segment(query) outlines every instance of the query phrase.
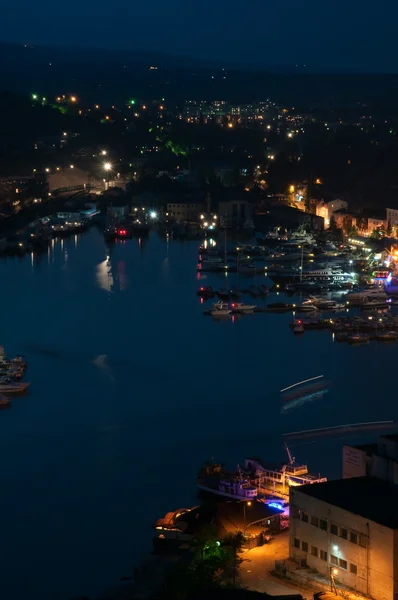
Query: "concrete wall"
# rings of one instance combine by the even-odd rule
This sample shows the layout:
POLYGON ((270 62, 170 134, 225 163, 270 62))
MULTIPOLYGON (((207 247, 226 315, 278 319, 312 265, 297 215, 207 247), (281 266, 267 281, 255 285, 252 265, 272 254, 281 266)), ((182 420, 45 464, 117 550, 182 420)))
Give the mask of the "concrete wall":
POLYGON ((343 449, 343 478, 357 477, 366 475, 366 454, 363 450, 353 447, 344 444, 343 449))
POLYGON ((394 549, 396 540, 394 531, 339 508, 313 498, 301 492, 296 487, 290 490, 290 557, 300 561, 305 554, 308 565, 328 577, 331 568, 339 571, 335 576, 337 588, 339 582, 356 590, 360 593, 369 595, 377 600, 394 600, 394 580, 396 576, 396 567, 394 570, 394 549), (328 522, 327 531, 322 530, 319 526, 311 525, 311 516, 328 522), (339 535, 334 535, 329 528, 331 524, 337 526, 339 535), (320 559, 320 549, 327 553, 327 561, 320 559), (351 543, 350 538, 351 532, 357 536, 357 543, 351 543), (303 551, 302 542, 308 543, 308 552, 303 551), (314 556, 311 552, 312 547, 317 548, 318 556, 314 556), (356 565, 357 574, 351 572, 350 565, 356 565), (308 522, 303 521, 303 512, 308 515, 308 522), (344 569, 340 561, 347 561, 347 569, 344 569), (300 550, 295 545, 295 540, 300 540, 300 550), (341 537, 346 529, 348 540, 341 537), (339 561, 337 566, 332 557, 336 557, 339 561))
POLYGON ((90 182, 90 177, 88 173, 75 167, 73 168, 65 168, 59 171, 55 171, 54 173, 50 173, 47 177, 49 191, 86 184, 90 182))

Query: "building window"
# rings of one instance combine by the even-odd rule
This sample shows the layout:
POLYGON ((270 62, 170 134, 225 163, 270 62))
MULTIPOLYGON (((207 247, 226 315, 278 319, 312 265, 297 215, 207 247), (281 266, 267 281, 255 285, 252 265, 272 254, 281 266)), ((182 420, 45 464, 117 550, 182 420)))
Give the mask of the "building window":
POLYGON ((318 548, 313 546, 311 546, 311 555, 317 557, 318 557, 318 548))
POLYGON ((326 561, 327 561, 327 552, 322 550, 320 550, 320 556, 321 560, 326 561))
POLYGON ((308 523, 309 517, 308 519, 308 514, 303 511, 302 510, 301 517, 302 517, 302 521, 308 523))
POLYGON ((348 534, 347 529, 343 528, 340 528, 340 537, 346 540, 348 539, 348 534))
POLYGON ((290 516, 294 518, 299 518, 300 516, 300 512, 297 506, 291 506, 290 509, 290 516))
POLYGON ((347 570, 347 561, 343 559, 339 559, 339 564, 340 568, 345 569, 343 570, 347 570))
POLYGON ((294 538, 294 547, 296 548, 300 548, 300 540, 296 538, 294 538))
POLYGON ((323 519, 320 519, 320 523, 319 525, 320 529, 321 529, 325 531, 327 531, 327 521, 323 519))
POLYGON ((355 544, 359 543, 358 542, 358 537, 357 533, 351 531, 350 534, 350 541, 355 544))
POLYGON ((351 563, 350 566, 350 572, 353 574, 357 575, 357 565, 351 563))
POLYGON ((318 527, 319 521, 318 517, 312 516, 311 517, 311 524, 317 527, 318 527))
POLYGON ((337 536, 338 534, 338 526, 334 524, 330 524, 330 533, 337 536))
POLYGON ((302 541, 301 545, 302 544, 301 548, 302 546, 302 551, 307 552, 308 552, 308 543, 303 541, 302 541))
POLYGON ((338 565, 338 558, 336 556, 332 555, 330 555, 330 560, 331 564, 336 565, 338 565))
POLYGON ((367 546, 367 539, 365 535, 360 534, 359 537, 359 545, 362 547, 366 548, 367 546))

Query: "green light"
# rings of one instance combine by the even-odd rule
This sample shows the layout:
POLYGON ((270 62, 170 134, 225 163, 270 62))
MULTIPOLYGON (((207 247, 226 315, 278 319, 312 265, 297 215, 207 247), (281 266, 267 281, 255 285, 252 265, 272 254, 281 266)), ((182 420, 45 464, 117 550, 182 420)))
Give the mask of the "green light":
POLYGON ((37 94, 32 94, 32 99, 35 100, 38 98, 37 94))
POLYGON ((133 99, 131 99, 130 102, 131 105, 134 105, 135 104, 135 100, 133 99))

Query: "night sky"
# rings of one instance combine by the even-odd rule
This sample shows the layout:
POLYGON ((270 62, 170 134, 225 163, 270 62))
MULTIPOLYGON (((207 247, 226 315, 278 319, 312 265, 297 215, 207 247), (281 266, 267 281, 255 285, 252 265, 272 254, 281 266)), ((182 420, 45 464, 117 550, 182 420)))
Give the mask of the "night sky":
POLYGON ((266 66, 305 64, 309 67, 386 72, 397 72, 398 52, 395 41, 395 31, 398 18, 398 3, 394 0, 381 0, 374 2, 367 0, 285 0, 281 2, 266 0, 231 0, 191 2, 184 0, 154 0, 150 2, 125 0, 111 3, 107 0, 70 0, 66 3, 50 3, 44 0, 20 0, 14 3, 6 3, 2 10, 0 40, 49 45, 64 45, 158 51, 226 61, 254 63, 266 66))

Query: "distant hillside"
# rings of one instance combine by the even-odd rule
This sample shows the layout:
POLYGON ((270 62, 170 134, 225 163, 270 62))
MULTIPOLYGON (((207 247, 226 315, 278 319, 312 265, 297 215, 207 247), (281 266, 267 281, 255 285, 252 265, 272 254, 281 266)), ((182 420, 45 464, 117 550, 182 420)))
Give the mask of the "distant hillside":
POLYGON ((20 92, 36 92, 43 95, 69 93, 77 94, 85 103, 120 103, 131 97, 144 98, 166 97, 166 101, 180 102, 187 99, 225 99, 234 102, 244 102, 272 98, 281 103, 305 108, 321 106, 354 106, 357 102, 395 108, 398 103, 398 75, 328 74, 301 72, 287 67, 282 70, 271 68, 267 71, 253 70, 250 64, 246 69, 229 67, 224 64, 159 53, 91 49, 38 47, 2 43, 0 49, 1 89, 20 92), (157 66, 158 70, 150 70, 150 66, 157 66))

